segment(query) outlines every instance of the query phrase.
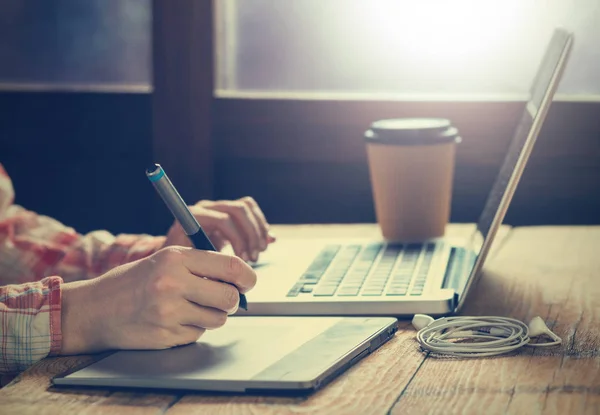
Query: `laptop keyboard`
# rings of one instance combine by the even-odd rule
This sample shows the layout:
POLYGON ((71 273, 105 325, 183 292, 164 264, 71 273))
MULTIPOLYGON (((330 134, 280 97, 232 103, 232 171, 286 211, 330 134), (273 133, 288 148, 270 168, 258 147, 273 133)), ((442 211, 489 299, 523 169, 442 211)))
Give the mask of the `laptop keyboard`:
POLYGON ((342 296, 417 296, 423 293, 427 277, 436 245, 432 243, 420 244, 405 244, 389 245, 381 243, 362 245, 328 245, 318 254, 311 264, 290 290, 287 295, 292 298, 302 294, 310 294, 317 297, 342 296))

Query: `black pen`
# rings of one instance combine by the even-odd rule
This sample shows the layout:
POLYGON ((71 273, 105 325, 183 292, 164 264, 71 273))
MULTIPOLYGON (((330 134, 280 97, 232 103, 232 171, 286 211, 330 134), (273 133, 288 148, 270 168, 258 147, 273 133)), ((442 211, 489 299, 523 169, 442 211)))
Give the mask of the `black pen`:
MULTIPOLYGON (((178 221, 196 249, 210 251, 216 251, 214 246, 175 188, 170 180, 162 168, 159 164, 158 163, 146 170, 146 175, 162 199, 177 221, 178 221)), ((247 311, 247 301, 245 295, 240 293, 240 301, 239 306, 247 311)))

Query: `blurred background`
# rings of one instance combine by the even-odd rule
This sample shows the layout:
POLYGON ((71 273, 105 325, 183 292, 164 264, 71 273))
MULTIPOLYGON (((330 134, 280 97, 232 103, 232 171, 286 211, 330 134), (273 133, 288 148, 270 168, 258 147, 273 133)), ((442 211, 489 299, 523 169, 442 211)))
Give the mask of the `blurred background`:
POLYGON ((361 133, 377 118, 404 116, 441 116, 450 118, 461 131, 465 141, 458 152, 452 215, 454 221, 476 222, 527 95, 528 88, 554 27, 561 26, 575 32, 575 47, 555 102, 507 218, 512 224, 600 223, 600 3, 594 0, 285 0, 155 1, 147 0, 0 0, 0 161, 14 178, 18 203, 66 222, 82 232, 103 227, 115 232, 163 232, 170 220, 142 174, 148 162, 162 162, 189 203, 204 198, 235 198, 250 194, 258 200, 273 223, 339 222, 375 221, 361 133))

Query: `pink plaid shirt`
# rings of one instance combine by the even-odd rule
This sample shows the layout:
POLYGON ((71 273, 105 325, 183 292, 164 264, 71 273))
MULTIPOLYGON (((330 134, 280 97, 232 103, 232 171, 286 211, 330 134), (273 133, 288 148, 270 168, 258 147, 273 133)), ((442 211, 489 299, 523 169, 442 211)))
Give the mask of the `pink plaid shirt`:
POLYGON ((14 192, 11 180, 0 163, 0 375, 19 372, 46 356, 59 353, 61 349, 61 285, 65 282, 93 278, 116 266, 150 255, 163 245, 165 238, 146 235, 112 235, 105 231, 97 231, 83 235, 51 218, 36 214, 14 204, 14 192))

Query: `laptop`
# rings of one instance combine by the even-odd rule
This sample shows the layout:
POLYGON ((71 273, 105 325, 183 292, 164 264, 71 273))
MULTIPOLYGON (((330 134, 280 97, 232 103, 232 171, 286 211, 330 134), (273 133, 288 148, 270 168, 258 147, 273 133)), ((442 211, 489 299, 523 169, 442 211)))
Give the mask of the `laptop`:
POLYGON ((256 270, 259 278, 255 288, 247 294, 248 311, 239 310, 238 315, 363 315, 409 316, 418 313, 434 315, 446 315, 458 312, 479 277, 490 247, 503 220, 535 142, 538 136, 565 68, 573 43, 573 35, 564 29, 556 28, 551 38, 529 92, 529 97, 500 170, 472 235, 464 239, 439 238, 421 243, 393 244, 378 240, 286 240, 280 239, 263 254, 262 263, 256 270))
POLYGON ((182 389, 186 390, 259 393, 263 392, 306 393, 320 388, 393 337, 397 329, 397 319, 387 317, 231 317, 225 326, 216 330, 206 331, 196 343, 164 350, 119 351, 86 367, 73 370, 55 377, 52 383, 59 386, 84 386, 134 388, 182 389))

